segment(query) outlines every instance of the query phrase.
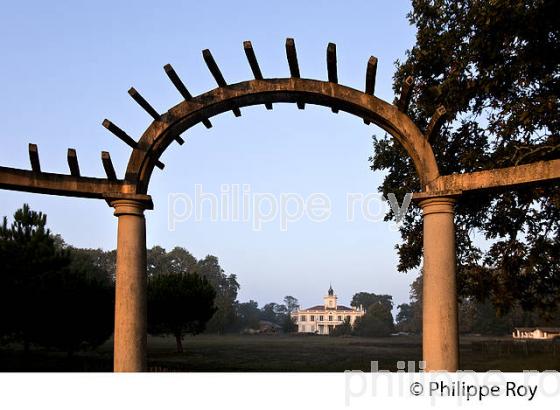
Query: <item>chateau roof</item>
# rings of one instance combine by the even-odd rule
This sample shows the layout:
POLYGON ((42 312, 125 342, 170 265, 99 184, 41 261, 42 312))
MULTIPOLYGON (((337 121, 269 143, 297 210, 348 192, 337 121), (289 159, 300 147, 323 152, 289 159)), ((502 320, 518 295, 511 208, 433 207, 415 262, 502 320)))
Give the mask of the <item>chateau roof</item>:
POLYGON ((514 330, 525 331, 534 331, 538 329, 544 332, 553 332, 560 333, 560 327, 541 327, 537 326, 535 327, 515 327, 514 330))
MULTIPOLYGON (((336 309, 331 309, 327 308, 326 309, 324 305, 318 305, 302 310, 299 312, 312 311, 321 311, 334 310, 336 309)), ((353 309, 349 307, 338 305, 336 308, 337 311, 352 311, 353 309)))

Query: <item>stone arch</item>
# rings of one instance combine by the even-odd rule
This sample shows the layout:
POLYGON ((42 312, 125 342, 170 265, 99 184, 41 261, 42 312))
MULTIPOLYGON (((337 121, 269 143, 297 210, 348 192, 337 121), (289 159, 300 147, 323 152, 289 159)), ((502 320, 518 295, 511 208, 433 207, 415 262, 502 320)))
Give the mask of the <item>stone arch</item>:
POLYGON ((217 88, 192 99, 183 101, 170 109, 158 119, 153 121, 145 131, 131 154, 126 173, 126 180, 136 183, 137 194, 147 194, 151 175, 163 152, 184 132, 193 126, 213 116, 230 110, 252 105, 280 103, 316 104, 347 112, 379 126, 393 136, 403 147, 412 159, 423 188, 439 177, 438 167, 430 144, 410 118, 395 106, 376 97, 354 89, 334 83, 309 79, 291 78, 273 79, 252 80, 217 88))

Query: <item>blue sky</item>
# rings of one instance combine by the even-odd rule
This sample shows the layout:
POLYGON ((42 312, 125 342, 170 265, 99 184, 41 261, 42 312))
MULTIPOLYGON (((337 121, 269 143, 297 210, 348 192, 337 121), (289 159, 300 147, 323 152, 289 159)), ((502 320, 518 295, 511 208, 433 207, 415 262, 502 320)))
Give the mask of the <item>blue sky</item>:
MULTIPOLYGON (((108 117, 136 139, 149 124, 150 118, 126 93, 132 85, 161 113, 182 100, 161 69, 167 62, 172 64, 194 96, 217 86, 202 59, 201 49, 210 48, 227 81, 233 83, 253 78, 241 42, 251 39, 264 77, 288 77, 289 71, 284 48, 285 37, 295 38, 302 78, 326 79, 325 49, 329 41, 337 44, 339 83, 363 90, 367 60, 372 54, 379 58, 376 96, 393 101, 392 80, 394 65, 414 43, 414 28, 407 23, 410 1, 280 1, 131 2, 101 1, 83 3, 66 1, 48 2, 6 2, 0 15, 0 65, 1 165, 29 169, 27 143, 38 144, 43 171, 67 173, 66 149, 76 148, 83 176, 104 176, 99 151, 109 150, 118 175, 122 178, 131 149, 100 126, 103 119, 108 117)), ((347 304, 354 293, 361 291, 392 294, 397 304, 408 300, 409 285, 417 275, 396 272, 398 234, 384 222, 346 221, 346 193, 375 193, 384 175, 370 171, 368 161, 372 150, 371 135, 383 135, 379 129, 345 113, 334 114, 327 108, 308 105, 303 112, 290 104, 276 104, 272 112, 261 106, 242 109, 243 116, 236 119, 230 111, 212 119, 214 127, 208 131, 200 124, 183 135, 187 142, 181 147, 174 143, 161 159, 167 165, 164 171, 155 170, 150 189, 156 209, 147 212, 148 246, 183 246, 199 258, 215 253, 227 273, 236 273, 241 286, 239 300, 256 299, 261 306, 270 301, 280 302, 287 294, 297 297, 304 306, 320 303, 331 282, 342 303, 347 304), (201 184, 205 192, 219 192, 222 184, 250 184, 251 192, 297 193, 305 197, 315 192, 326 193, 332 201, 332 215, 324 224, 305 220, 291 224, 285 233, 276 221, 265 225, 261 231, 254 231, 250 222, 213 222, 208 218, 180 223, 172 233, 168 228, 168 193, 194 193, 194 184, 201 184)), ((111 249, 116 245, 116 219, 103 201, 0 191, 0 215, 10 215, 25 202, 48 214, 49 227, 74 246, 111 249)))

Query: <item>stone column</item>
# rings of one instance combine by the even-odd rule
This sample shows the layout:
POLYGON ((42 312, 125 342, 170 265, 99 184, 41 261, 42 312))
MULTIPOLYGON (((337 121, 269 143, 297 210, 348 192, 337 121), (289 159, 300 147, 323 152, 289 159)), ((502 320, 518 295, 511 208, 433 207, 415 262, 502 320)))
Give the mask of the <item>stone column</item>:
POLYGON ((423 324, 423 359, 426 363, 426 371, 457 371, 459 362, 458 323, 458 313, 456 281, 456 267, 454 213, 454 199, 446 197, 426 199, 420 202, 423 213, 423 324))
POLYGON ((118 228, 116 272, 115 319, 114 342, 114 372, 140 372, 146 370, 147 356, 146 346, 147 342, 147 299, 146 254, 146 228, 144 214, 145 204, 140 201, 127 199, 110 200, 110 205, 115 208, 114 215, 118 217, 118 228))

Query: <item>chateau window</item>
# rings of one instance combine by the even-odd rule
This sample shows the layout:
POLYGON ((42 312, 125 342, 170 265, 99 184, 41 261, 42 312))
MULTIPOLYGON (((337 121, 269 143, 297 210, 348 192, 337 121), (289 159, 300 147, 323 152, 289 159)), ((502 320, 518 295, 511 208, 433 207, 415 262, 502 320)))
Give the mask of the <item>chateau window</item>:
POLYGON ((350 321, 350 315, 347 315, 346 318, 347 321, 350 321))
POLYGON ((315 321, 315 316, 313 315, 310 316, 310 320, 311 322, 315 321))
POLYGON ((306 321, 306 316, 302 315, 304 316, 301 316, 301 320, 302 322, 306 321))
POLYGON ((342 316, 339 315, 338 317, 338 321, 342 321, 342 316))
POLYGON ((333 316, 329 315, 329 319, 327 320, 332 321, 333 321, 333 316))
POLYGON ((319 321, 323 321, 324 319, 323 315, 320 315, 319 317, 319 321))

